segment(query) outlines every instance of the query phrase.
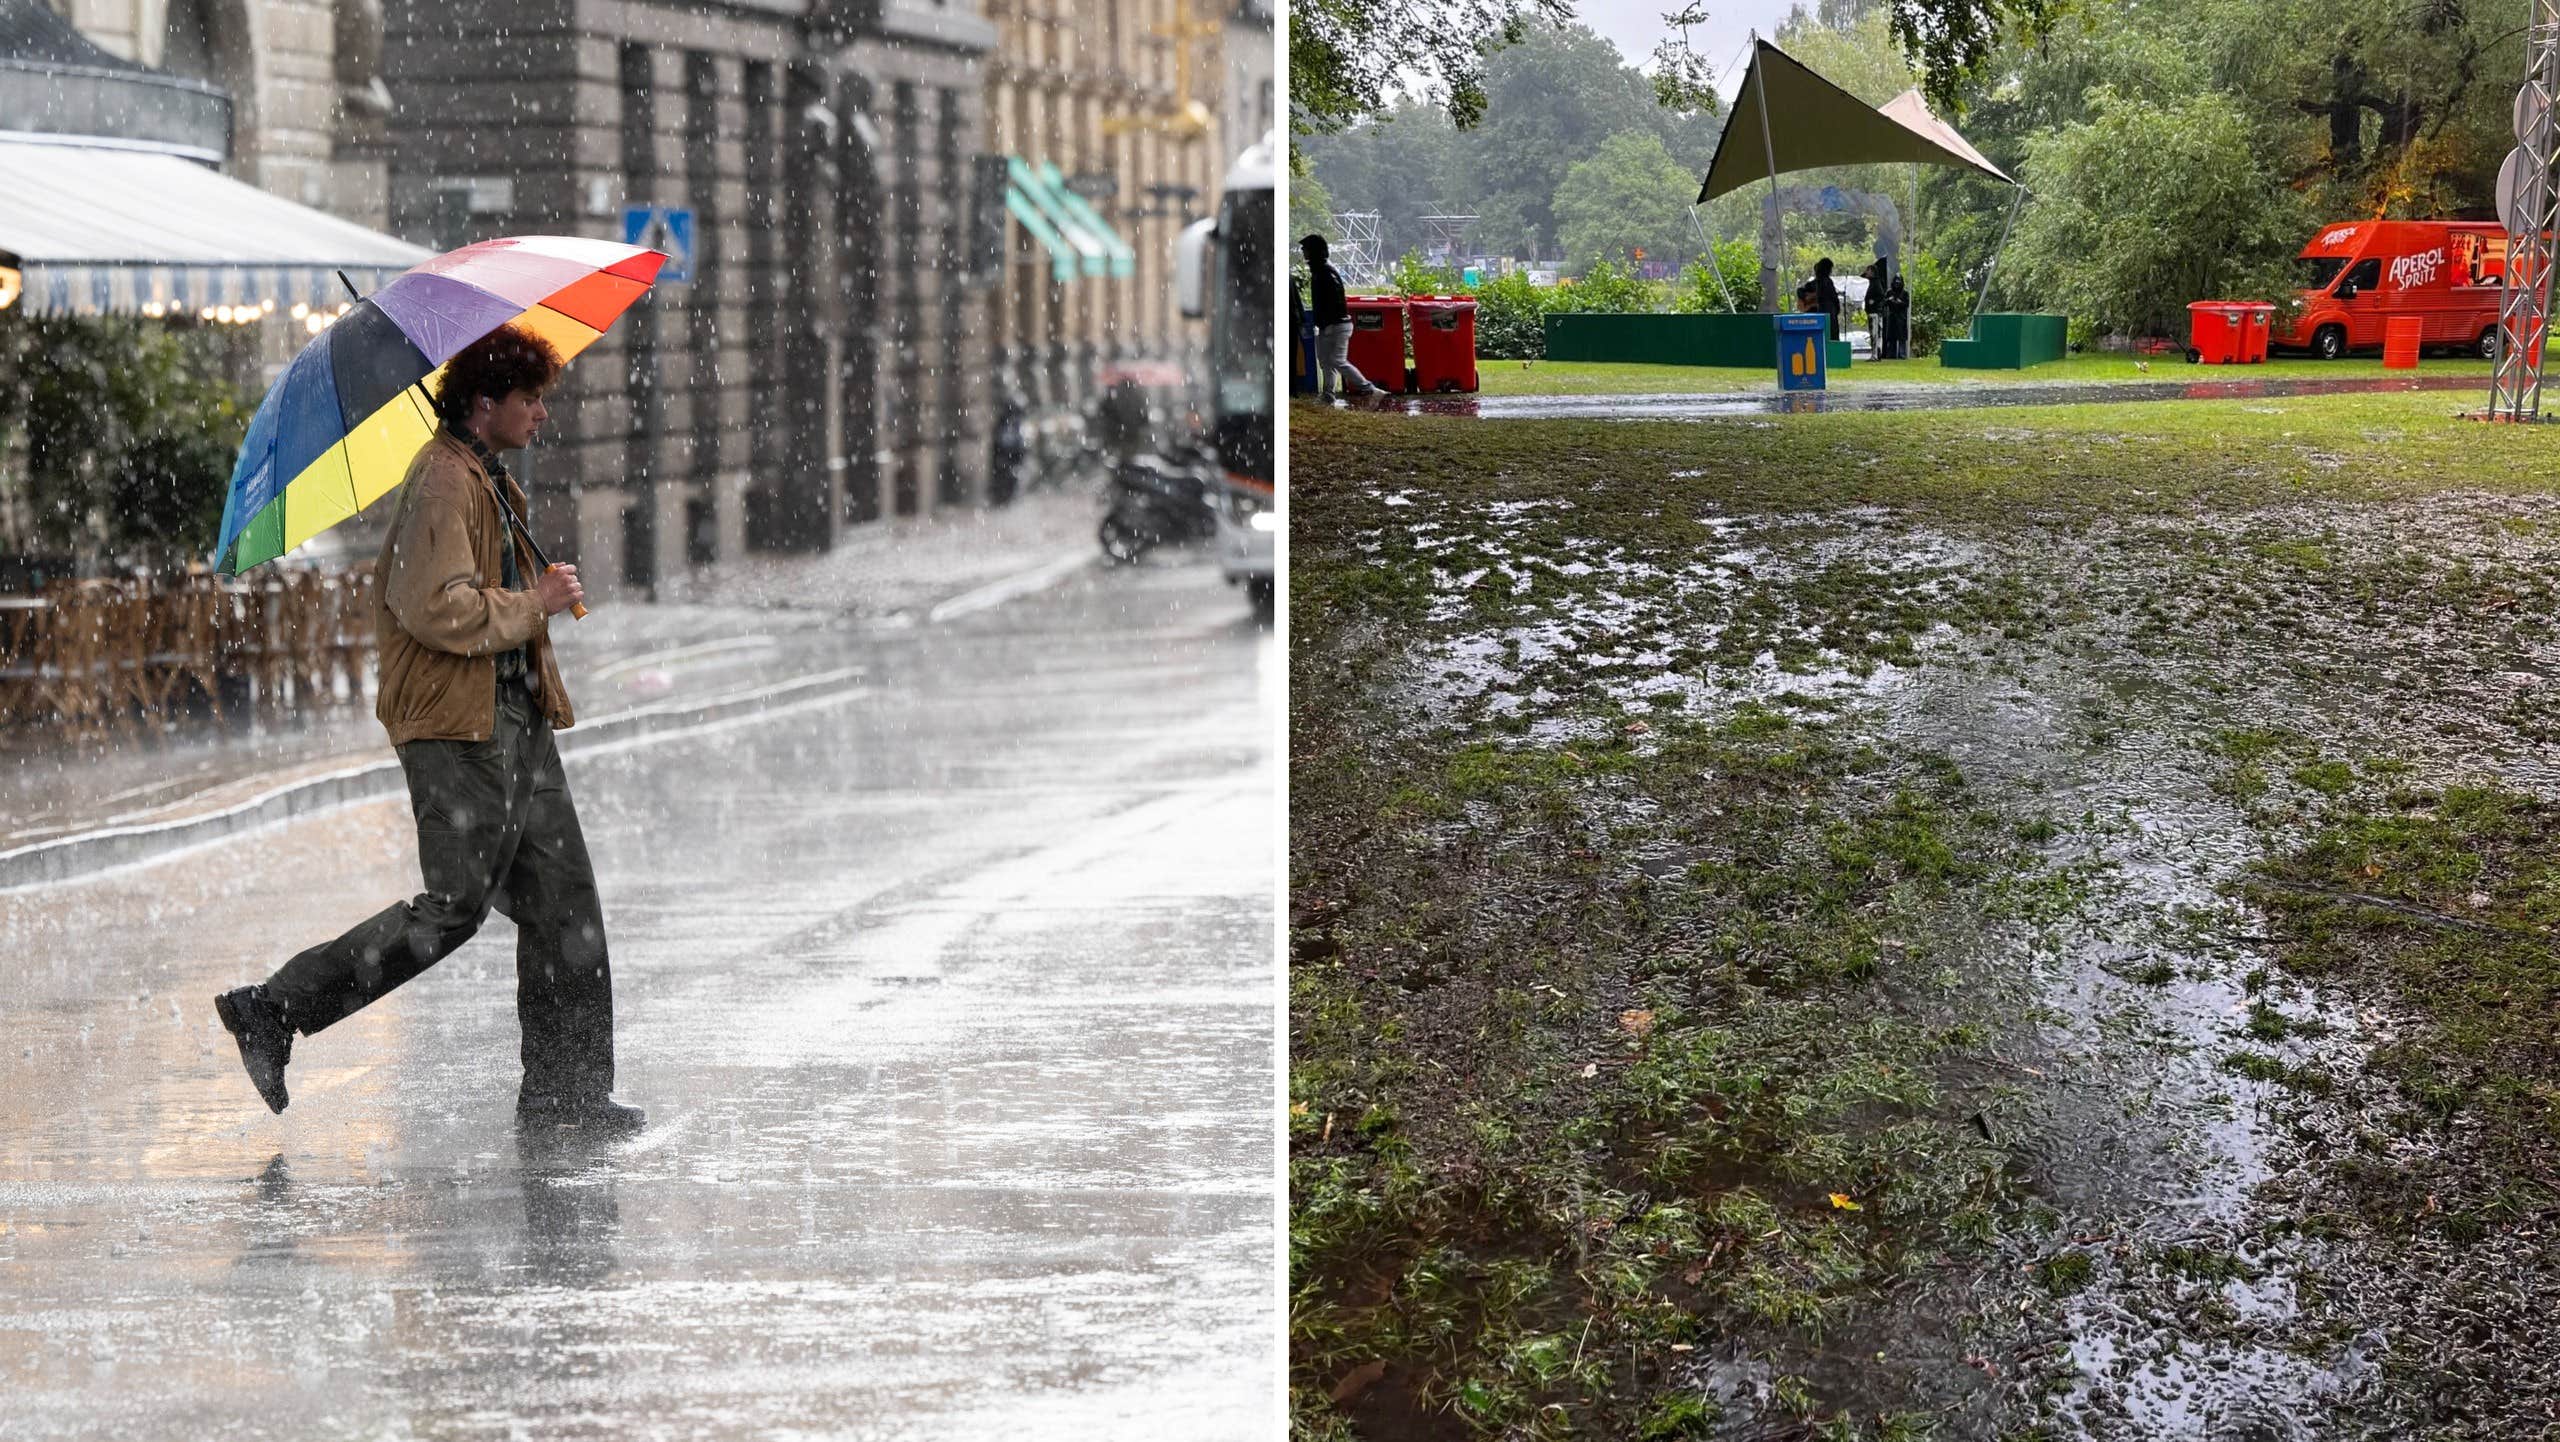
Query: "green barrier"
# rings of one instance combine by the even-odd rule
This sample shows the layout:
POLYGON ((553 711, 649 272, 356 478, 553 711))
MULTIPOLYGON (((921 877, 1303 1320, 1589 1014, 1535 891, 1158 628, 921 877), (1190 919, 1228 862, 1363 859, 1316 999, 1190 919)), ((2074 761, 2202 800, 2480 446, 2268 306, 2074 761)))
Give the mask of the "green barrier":
MULTIPOLYGON (((1774 365, 1776 336, 1772 317, 1766 313, 1726 314, 1651 314, 1557 313, 1543 317, 1547 360, 1564 361, 1734 367, 1766 371, 1774 365)), ((1851 365, 1851 348, 1846 341, 1830 341, 1825 361, 1832 372, 1846 371, 1851 365)))
POLYGON ((2066 358, 2067 350, 2067 328, 2064 316, 2029 313, 1987 313, 1975 317, 1972 337, 1942 341, 1939 361, 1944 368, 2021 369, 2066 358))

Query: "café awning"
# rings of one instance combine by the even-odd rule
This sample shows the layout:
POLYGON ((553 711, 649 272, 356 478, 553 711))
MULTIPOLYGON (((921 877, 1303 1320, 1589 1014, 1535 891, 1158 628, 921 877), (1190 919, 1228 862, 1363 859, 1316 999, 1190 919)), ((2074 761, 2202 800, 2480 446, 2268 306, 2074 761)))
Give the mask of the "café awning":
POLYGON ((1116 278, 1134 274, 1135 251, 1083 195, 1077 193, 1055 163, 1043 161, 1038 169, 1058 207, 1066 212, 1104 248, 1108 273, 1116 278))
POLYGON ((173 154, 25 140, 0 140, 0 249, 16 253, 23 276, 22 306, 38 314, 127 314, 224 306, 333 307, 347 298, 335 272, 343 269, 360 292, 371 292, 432 252, 265 192, 173 154))
POLYGON ((1054 279, 1064 283, 1076 274, 1101 275, 1109 268, 1110 252, 1063 200, 1040 168, 1015 155, 1007 159, 1008 186, 1007 201, 1008 208, 1052 256, 1054 279))
POLYGON ((1760 180, 1779 174, 1833 166, 1891 162, 1943 164, 1969 168, 2007 183, 2016 183, 1928 109, 1916 90, 1903 93, 1882 107, 1871 107, 1764 40, 1757 42, 1752 65, 1738 89, 1696 202, 1700 204, 1760 180))

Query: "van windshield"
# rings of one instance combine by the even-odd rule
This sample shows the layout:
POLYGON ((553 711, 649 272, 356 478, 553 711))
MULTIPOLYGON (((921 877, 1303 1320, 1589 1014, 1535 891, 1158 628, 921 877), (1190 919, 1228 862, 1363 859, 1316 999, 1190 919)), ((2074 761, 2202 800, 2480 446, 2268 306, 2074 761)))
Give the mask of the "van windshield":
POLYGON ((2298 279, 2305 290, 2324 290, 2335 280, 2350 258, 2346 257, 2303 257, 2296 260, 2298 279))

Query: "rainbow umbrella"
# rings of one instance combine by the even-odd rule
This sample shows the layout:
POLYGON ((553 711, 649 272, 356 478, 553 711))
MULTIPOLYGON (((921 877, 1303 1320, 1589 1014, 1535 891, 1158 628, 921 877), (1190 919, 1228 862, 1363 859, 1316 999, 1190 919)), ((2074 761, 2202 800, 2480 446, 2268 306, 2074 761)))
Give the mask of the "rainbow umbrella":
POLYGON ((650 249, 578 237, 526 236, 486 241, 449 252, 409 270, 346 311, 303 348, 268 392, 249 426, 231 482, 214 564, 228 575, 286 554, 395 489, 436 426, 426 397, 411 388, 437 372, 452 355, 501 326, 512 325, 544 337, 566 361, 590 345, 653 283, 666 256, 650 249))

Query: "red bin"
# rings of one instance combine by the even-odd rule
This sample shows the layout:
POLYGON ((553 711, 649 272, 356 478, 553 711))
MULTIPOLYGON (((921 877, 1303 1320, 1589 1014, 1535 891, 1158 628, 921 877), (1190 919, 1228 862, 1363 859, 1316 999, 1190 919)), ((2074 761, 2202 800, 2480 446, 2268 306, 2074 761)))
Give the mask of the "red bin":
POLYGON ((2190 334, 2187 355, 2190 363, 2229 364, 2240 362, 2245 355, 2247 306, 2243 303, 2224 301, 2200 301, 2190 303, 2190 334))
POLYGON ((2245 308, 2245 330, 2242 359, 2244 363, 2264 363, 2268 361, 2276 307, 2270 303, 2249 303, 2245 308))
POLYGON ((2424 321, 2422 316, 2397 316, 2386 319, 2383 363, 2384 369, 2416 369, 2419 363, 2424 321))
POLYGON ((1348 363, 1372 384, 1388 392, 1403 392, 1406 378, 1406 304, 1399 296, 1346 296, 1346 302, 1353 328, 1347 354, 1348 363))
POLYGON ((1475 330, 1477 301, 1466 296, 1420 296, 1409 299, 1416 389, 1419 393, 1448 392, 1475 392, 1478 388, 1475 330))

